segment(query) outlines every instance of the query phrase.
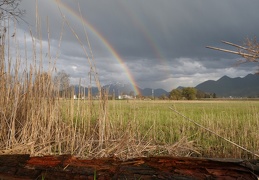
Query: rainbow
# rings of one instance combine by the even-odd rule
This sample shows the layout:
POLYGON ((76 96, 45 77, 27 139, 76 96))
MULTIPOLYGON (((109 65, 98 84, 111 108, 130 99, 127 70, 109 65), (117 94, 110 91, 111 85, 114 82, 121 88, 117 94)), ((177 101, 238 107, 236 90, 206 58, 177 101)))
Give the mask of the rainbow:
POLYGON ((139 29, 143 35, 144 38, 146 39, 147 43, 151 48, 154 54, 159 61, 167 67, 169 67, 165 57, 164 56, 160 47, 155 44, 157 44, 155 41, 155 40, 145 25, 144 24, 146 23, 141 22, 140 18, 137 17, 136 13, 135 13, 130 9, 129 8, 125 3, 125 1, 119 1, 117 2, 121 9, 122 7, 123 11, 123 12, 127 14, 127 15, 130 19, 133 25, 139 29))
POLYGON ((125 72, 126 72, 127 77, 131 84, 133 88, 136 95, 142 94, 141 93, 137 86, 137 84, 132 75, 129 69, 124 62, 122 58, 118 53, 99 31, 84 18, 81 18, 81 15, 70 7, 64 3, 60 0, 56 0, 55 2, 61 7, 64 9, 78 21, 80 21, 80 23, 84 23, 85 26, 100 40, 107 49, 115 58, 120 64, 125 72))

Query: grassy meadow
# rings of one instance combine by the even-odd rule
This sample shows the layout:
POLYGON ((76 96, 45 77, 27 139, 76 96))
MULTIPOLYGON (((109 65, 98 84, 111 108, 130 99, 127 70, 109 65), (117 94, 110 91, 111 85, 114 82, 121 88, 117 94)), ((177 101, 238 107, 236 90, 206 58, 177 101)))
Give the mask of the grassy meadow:
MULTIPOLYGON (((259 103, 258 101, 215 101, 211 102, 205 101, 198 101, 190 102, 186 101, 182 102, 161 102, 138 102, 125 109, 130 109, 134 116, 135 120, 139 121, 140 125, 140 131, 143 135, 147 133, 149 138, 148 139, 160 144, 173 144, 179 142, 184 138, 188 141, 193 142, 193 149, 190 153, 194 155, 206 157, 224 157, 247 158, 252 157, 251 155, 236 147, 222 139, 190 122, 184 118, 178 115, 169 108, 170 106, 187 117, 200 124, 223 137, 224 137, 252 151, 257 151, 258 154, 259 146, 258 141, 259 137, 258 133, 259 125, 258 113, 259 103)), ((127 114, 130 110, 122 110, 127 114)), ((131 118, 128 114, 127 118, 129 122, 131 118)))
MULTIPOLYGON (((115 155, 122 158, 126 158, 138 156, 161 155, 193 156, 210 157, 247 158, 255 158, 252 154, 241 149, 221 138, 225 138, 253 152, 258 154, 259 144, 258 140, 259 116, 258 110, 259 106, 259 101, 250 101, 246 100, 232 101, 223 100, 217 101, 160 101, 120 100, 112 100, 107 102, 107 112, 104 127, 102 127, 103 133, 103 147, 107 148, 103 155, 115 155), (220 137, 198 126, 179 115, 168 107, 171 107, 192 120, 209 129, 220 136, 220 137)), ((81 107, 80 113, 72 114, 74 123, 81 124, 82 119, 90 122, 85 123, 92 128, 88 130, 93 139, 102 139, 98 135, 99 127, 98 127, 99 110, 98 101, 92 102, 91 108, 87 100, 74 100, 74 106, 78 111, 81 107), (81 116, 85 111, 89 111, 92 107, 93 112, 91 118, 81 116)))

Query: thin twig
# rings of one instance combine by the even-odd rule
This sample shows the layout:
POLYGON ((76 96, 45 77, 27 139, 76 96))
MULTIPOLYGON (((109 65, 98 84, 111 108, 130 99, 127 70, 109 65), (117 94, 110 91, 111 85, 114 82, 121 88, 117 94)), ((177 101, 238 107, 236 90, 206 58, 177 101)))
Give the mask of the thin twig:
POLYGON ((247 48, 236 44, 226 41, 222 40, 221 42, 222 42, 229 45, 242 49, 246 50, 250 50, 247 48))
POLYGON ((206 46, 206 48, 207 48, 220 51, 230 53, 239 55, 243 57, 248 57, 258 59, 259 57, 259 56, 253 54, 249 54, 241 52, 229 50, 221 48, 214 47, 210 46, 206 46))

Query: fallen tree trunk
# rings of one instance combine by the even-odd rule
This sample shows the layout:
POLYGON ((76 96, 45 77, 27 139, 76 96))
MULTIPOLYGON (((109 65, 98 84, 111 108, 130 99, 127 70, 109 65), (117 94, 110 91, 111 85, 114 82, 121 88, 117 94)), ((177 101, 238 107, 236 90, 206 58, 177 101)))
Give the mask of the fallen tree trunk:
POLYGON ((184 157, 151 157, 145 158, 143 157, 122 161, 115 158, 107 158, 87 160, 74 157, 69 155, 36 157, 31 157, 28 155, 0 155, 0 179, 82 179, 179 179, 183 180, 188 179, 252 179, 258 179, 259 171, 259 160, 235 160, 213 159, 192 158, 184 157))

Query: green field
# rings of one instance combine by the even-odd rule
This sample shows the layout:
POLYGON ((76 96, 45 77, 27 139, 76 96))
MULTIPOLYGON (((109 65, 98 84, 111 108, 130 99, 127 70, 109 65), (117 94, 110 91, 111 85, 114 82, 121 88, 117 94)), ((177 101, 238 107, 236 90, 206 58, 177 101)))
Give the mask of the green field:
MULTIPOLYGON (((245 100, 241 101, 163 101, 113 100, 106 103, 106 119, 102 121, 104 125, 101 129, 103 130, 103 143, 109 154, 115 154, 123 158, 135 156, 158 155, 200 156, 205 157, 251 158, 255 157, 250 153, 222 139, 225 138, 241 146, 246 149, 258 154, 259 146, 259 136, 258 132, 259 126, 259 101, 251 101, 245 100), (207 128, 213 132, 211 132, 196 125, 191 120, 207 128), (185 118, 173 111, 170 107, 182 114, 185 118)), ((88 122, 88 119, 79 115, 92 108, 91 120, 87 124, 91 126, 90 134, 100 132, 97 128, 100 108, 97 101, 89 108, 89 101, 74 101, 76 109, 82 109, 73 118, 80 122, 83 119, 88 122)), ((100 141, 100 133, 98 138, 100 141)))

